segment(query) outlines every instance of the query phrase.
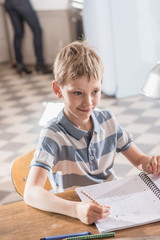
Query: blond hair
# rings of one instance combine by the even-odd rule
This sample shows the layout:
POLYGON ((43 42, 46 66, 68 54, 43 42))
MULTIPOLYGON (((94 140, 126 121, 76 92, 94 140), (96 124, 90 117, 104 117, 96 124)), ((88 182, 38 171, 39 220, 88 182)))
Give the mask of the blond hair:
POLYGON ((103 76, 103 67, 101 59, 99 57, 92 48, 88 46, 86 41, 76 41, 66 46, 66 47, 60 50, 55 60, 54 65, 54 73, 55 79, 59 85, 63 85, 67 79, 72 80, 79 78, 83 76, 87 76, 89 81, 91 77, 93 77, 97 80, 101 80, 102 82, 103 76))

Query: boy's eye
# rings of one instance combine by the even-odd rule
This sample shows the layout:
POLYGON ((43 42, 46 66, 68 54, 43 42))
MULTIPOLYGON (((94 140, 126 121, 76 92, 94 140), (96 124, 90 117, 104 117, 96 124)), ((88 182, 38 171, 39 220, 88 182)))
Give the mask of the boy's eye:
POLYGON ((99 91, 100 90, 95 90, 94 89, 93 94, 97 94, 99 91))
POLYGON ((78 91, 74 92, 75 93, 73 94, 78 96, 83 94, 81 93, 83 92, 78 91))

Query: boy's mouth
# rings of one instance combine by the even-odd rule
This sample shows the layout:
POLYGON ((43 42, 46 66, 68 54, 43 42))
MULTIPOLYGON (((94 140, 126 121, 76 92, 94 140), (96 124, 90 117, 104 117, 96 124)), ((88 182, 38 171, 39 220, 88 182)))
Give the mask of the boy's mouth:
POLYGON ((77 109, 80 110, 80 111, 88 113, 88 112, 92 111, 92 108, 87 109, 83 109, 79 108, 77 109))

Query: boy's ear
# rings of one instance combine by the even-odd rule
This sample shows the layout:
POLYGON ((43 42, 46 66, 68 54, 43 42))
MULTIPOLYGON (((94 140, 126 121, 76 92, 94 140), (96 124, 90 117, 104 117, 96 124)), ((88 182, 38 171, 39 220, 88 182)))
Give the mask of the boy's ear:
POLYGON ((62 98, 62 95, 61 90, 57 82, 55 81, 53 81, 52 84, 52 88, 55 94, 58 98, 62 98))

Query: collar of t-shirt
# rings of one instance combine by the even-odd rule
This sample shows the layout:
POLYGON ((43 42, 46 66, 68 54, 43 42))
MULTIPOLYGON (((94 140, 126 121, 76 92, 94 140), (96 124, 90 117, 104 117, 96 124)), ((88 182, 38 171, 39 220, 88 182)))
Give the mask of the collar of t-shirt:
MULTIPOLYGON (((72 123, 70 122, 64 114, 63 110, 58 114, 57 118, 58 124, 62 125, 69 134, 75 138, 79 140, 83 137, 88 133, 88 131, 82 130, 78 128, 72 123)), ((92 118, 94 128, 93 126, 93 132, 98 133, 100 133, 100 123, 99 125, 98 121, 95 116, 94 111, 91 116, 92 118)))

